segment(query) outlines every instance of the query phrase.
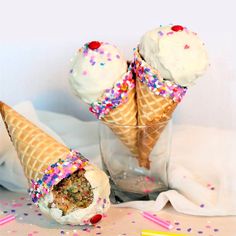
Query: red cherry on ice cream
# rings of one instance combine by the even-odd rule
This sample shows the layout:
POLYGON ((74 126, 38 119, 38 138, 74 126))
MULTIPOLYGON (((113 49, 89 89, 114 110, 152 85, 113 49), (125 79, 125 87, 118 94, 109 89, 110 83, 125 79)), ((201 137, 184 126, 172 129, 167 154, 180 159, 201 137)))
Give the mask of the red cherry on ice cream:
POLYGON ((171 30, 176 32, 180 31, 183 31, 184 27, 183 29, 183 26, 179 25, 175 25, 171 27, 171 30))
POLYGON ((100 214, 96 214, 98 215, 94 215, 90 220, 91 225, 92 224, 96 224, 98 222, 102 219, 102 215, 100 214))
POLYGON ((98 41, 92 41, 88 44, 88 48, 92 50, 94 50, 100 47, 101 45, 102 44, 98 41))

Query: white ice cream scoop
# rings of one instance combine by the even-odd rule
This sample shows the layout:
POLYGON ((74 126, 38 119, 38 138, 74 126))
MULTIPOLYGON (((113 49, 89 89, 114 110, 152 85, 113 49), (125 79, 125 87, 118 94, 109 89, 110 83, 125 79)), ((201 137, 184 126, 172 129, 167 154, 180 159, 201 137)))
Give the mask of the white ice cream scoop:
POLYGON ((185 27, 178 25, 172 26, 163 26, 150 31, 144 34, 141 39, 139 46, 139 51, 144 60, 150 65, 154 68, 160 71, 162 77, 169 80, 173 81, 180 85, 184 86, 188 86, 192 84, 199 76, 203 74, 208 66, 208 58, 206 50, 203 43, 199 38, 196 33, 189 30, 185 27))
POLYGON ((127 62, 124 56, 120 50, 115 46, 109 43, 100 42, 96 41, 91 42, 86 44, 81 48, 77 51, 72 61, 72 66, 71 75, 69 79, 71 85, 76 95, 80 97, 83 101, 89 104, 99 99, 105 91, 107 89, 111 88, 115 82, 119 80, 127 71, 127 62))

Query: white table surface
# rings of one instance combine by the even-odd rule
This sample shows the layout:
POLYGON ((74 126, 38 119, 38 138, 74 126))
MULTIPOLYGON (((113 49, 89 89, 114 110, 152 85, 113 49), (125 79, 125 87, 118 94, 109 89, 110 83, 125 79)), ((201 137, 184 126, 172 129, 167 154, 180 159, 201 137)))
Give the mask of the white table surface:
MULTIPOLYGON (((119 236, 141 236, 141 229, 147 229, 159 231, 166 231, 163 228, 143 218, 138 210, 127 208, 117 208, 113 206, 110 208, 103 220, 93 227, 66 226, 60 225, 53 221, 47 218, 39 212, 38 208, 32 204, 29 195, 10 192, 5 190, 0 190, 0 217, 10 214, 16 215, 16 219, 13 221, 0 226, 0 235, 3 236, 46 236, 59 235, 82 236, 90 235, 119 236)), ((178 213, 170 206, 168 206, 163 210, 157 213, 157 215, 162 218, 170 221, 175 227, 171 232, 186 233, 187 235, 206 236, 236 236, 236 217, 203 217, 191 216, 178 213)))

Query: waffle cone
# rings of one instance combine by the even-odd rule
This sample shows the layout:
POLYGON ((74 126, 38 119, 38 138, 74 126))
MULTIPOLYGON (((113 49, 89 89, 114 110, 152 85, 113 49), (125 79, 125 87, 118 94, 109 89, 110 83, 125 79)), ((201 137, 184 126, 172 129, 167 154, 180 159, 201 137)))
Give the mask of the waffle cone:
POLYGON ((163 130, 168 122, 178 103, 173 101, 171 98, 166 98, 160 95, 156 95, 149 89, 147 85, 142 83, 138 77, 136 83, 137 96, 138 116, 138 125, 145 125, 145 127, 139 129, 138 136, 139 158, 139 165, 148 169, 150 168, 150 163, 149 156, 152 150, 160 136, 163 130))
POLYGON ((29 182, 33 179, 41 178, 43 175, 43 171, 48 168, 48 166, 58 161, 58 159, 65 159, 69 151, 67 147, 62 144, 58 142, 35 125, 15 111, 12 108, 1 102, 0 103, 0 112, 4 121, 10 137, 16 150, 24 170, 24 172, 29 182))
POLYGON ((137 156, 138 152, 137 143, 137 132, 138 134, 136 127, 127 127, 130 126, 136 126, 137 124, 137 112, 136 97, 135 88, 133 88, 128 94, 128 101, 125 103, 110 111, 106 116, 101 119, 106 122, 106 124, 119 138, 122 142, 130 151, 134 156, 137 156))

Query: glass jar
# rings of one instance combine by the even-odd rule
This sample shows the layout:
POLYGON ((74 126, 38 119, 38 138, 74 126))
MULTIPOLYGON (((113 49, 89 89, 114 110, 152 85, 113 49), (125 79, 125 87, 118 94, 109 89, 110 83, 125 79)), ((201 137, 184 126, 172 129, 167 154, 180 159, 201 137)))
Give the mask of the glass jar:
POLYGON ((110 178, 111 188, 111 202, 116 203, 125 202, 135 200, 154 200, 159 193, 168 189, 168 179, 167 170, 170 153, 172 122, 169 120, 167 121, 144 126, 123 126, 113 123, 101 122, 99 126, 99 142, 103 168, 110 178), (126 138, 121 136, 124 134, 133 138, 135 133, 137 152, 127 144, 126 138), (143 156, 143 152, 145 148, 145 142, 149 145, 149 150, 145 150, 149 155, 143 156), (147 165, 142 166, 140 158, 144 159, 147 165))

